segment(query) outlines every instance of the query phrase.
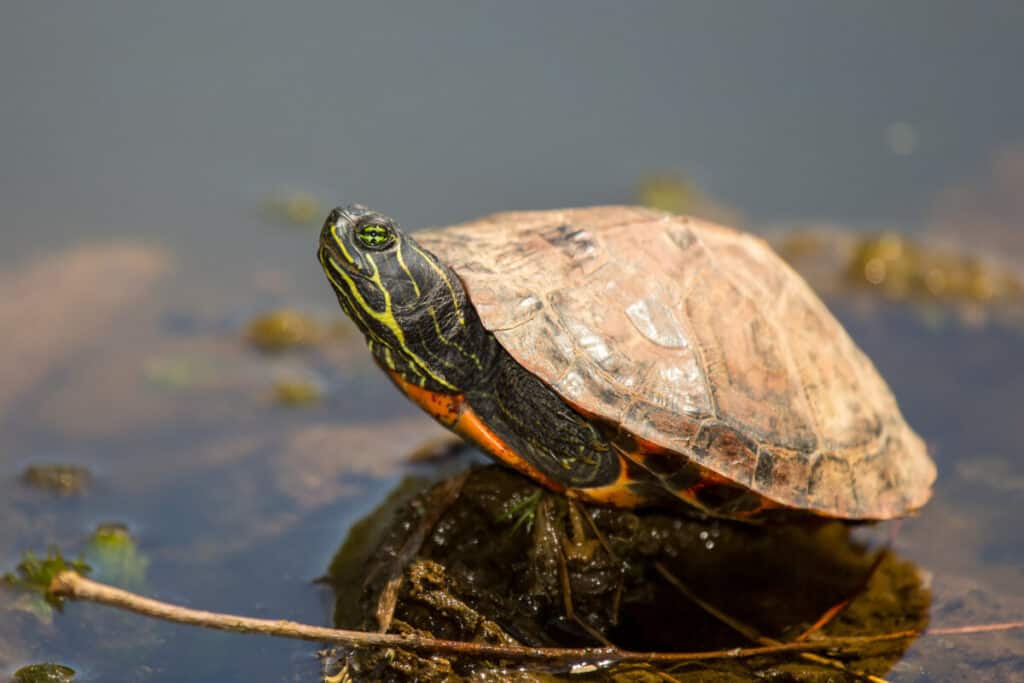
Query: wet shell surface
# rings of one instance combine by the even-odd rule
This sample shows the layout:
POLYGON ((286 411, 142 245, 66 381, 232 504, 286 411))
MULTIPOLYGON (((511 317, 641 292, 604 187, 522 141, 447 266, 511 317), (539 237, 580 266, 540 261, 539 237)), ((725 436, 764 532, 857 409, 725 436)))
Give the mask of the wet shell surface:
POLYGON ((843 518, 886 519, 903 515, 927 502, 936 471, 924 444, 904 420, 889 388, 874 366, 800 276, 757 237, 708 222, 642 208, 612 207, 502 213, 459 225, 417 232, 415 238, 459 274, 483 323, 514 358, 582 412, 599 417, 678 455, 681 467, 688 459, 781 505, 843 518))

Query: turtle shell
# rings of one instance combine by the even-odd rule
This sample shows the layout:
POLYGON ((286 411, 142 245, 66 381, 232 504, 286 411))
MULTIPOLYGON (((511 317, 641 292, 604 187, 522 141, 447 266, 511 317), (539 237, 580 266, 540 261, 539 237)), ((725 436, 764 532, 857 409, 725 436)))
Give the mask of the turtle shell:
POLYGON ((886 519, 906 514, 927 502, 936 472, 922 439, 906 424, 889 388, 874 366, 800 276, 757 237, 719 225, 642 208, 608 207, 502 213, 459 225, 418 232, 415 238, 458 273, 483 323, 512 357, 585 415, 597 416, 670 453, 668 468, 692 461, 781 505, 850 519, 886 519))

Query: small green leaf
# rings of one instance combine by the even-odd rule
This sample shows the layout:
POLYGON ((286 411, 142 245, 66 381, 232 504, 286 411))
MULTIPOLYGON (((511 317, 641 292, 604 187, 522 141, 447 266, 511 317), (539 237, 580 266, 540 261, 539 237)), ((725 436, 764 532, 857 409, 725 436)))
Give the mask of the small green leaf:
POLYGON ((15 572, 8 572, 3 575, 3 581, 9 585, 39 594, 49 605, 59 610, 63 607, 63 599, 50 593, 49 588, 53 578, 61 572, 71 570, 83 575, 92 570, 83 558, 67 561, 58 549, 51 547, 44 558, 40 558, 30 551, 25 552, 22 560, 17 566, 15 572))

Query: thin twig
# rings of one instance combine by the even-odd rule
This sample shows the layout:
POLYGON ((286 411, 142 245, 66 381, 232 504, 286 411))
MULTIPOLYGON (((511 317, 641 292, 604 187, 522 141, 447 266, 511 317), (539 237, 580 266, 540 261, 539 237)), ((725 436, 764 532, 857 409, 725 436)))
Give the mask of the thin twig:
POLYGON ((586 521, 600 544, 612 560, 622 563, 621 561, 610 545, 604 535, 600 530, 590 513, 584 506, 573 499, 568 499, 569 504, 574 507, 578 515, 586 521))
POLYGON ((889 550, 887 546, 880 550, 872 564, 863 577, 858 586, 845 597, 827 610, 810 626, 794 639, 798 642, 803 641, 823 628, 845 610, 851 603, 855 599, 866 591, 871 580, 874 576, 882 562, 889 555, 889 550))
MULTIPOLYGON (((665 579, 685 596, 720 621, 750 640, 764 646, 778 646, 782 642, 768 637, 760 633, 754 628, 727 614, 698 596, 676 577, 660 562, 655 562, 655 568, 665 579)), ((887 683, 884 679, 868 673, 853 669, 841 662, 814 653, 804 652, 799 655, 802 659, 824 666, 835 669, 872 683, 887 683)))
MULTIPOLYGON (((785 643, 775 646, 740 648, 703 652, 638 652, 605 647, 593 648, 547 648, 504 646, 403 635, 326 628, 284 620, 261 619, 190 609, 147 598, 88 579, 74 572, 64 571, 55 576, 48 590, 54 596, 99 603, 167 621, 235 632, 252 633, 357 647, 386 647, 403 648, 411 651, 500 658, 510 660, 535 660, 585 664, 590 663, 606 665, 629 662, 663 663, 747 658, 792 652, 853 650, 864 645, 918 638, 922 631, 911 630, 867 636, 836 637, 800 643, 785 643)), ((1024 629, 1024 621, 1010 623, 935 629, 923 634, 950 635, 1019 629, 1024 629)))
POLYGON ((971 625, 959 627, 929 628, 925 633, 932 636, 943 635, 961 635, 1011 630, 1024 629, 1024 621, 1009 622, 975 625, 971 625))
POLYGON ((705 611, 749 640, 763 644, 766 639, 760 632, 727 614, 712 605, 696 594, 683 583, 661 562, 655 562, 654 567, 663 578, 678 591, 705 611))

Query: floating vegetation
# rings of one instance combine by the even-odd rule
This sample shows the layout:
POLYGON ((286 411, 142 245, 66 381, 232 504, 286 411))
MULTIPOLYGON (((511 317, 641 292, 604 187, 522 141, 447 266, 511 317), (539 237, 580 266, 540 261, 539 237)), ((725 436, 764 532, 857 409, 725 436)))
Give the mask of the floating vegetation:
POLYGON ((35 489, 47 491, 61 495, 76 495, 84 493, 89 487, 92 480, 91 473, 85 466, 70 464, 53 463, 30 465, 23 472, 21 478, 25 484, 35 489))
POLYGON ((88 573, 92 569, 83 558, 68 561, 57 548, 50 548, 45 557, 40 558, 30 551, 25 552, 21 561, 17 566, 15 572, 5 573, 2 578, 4 582, 12 586, 23 589, 39 595, 51 606, 60 609, 63 604, 63 599, 51 594, 49 590, 52 579, 61 572, 69 570, 82 574, 88 573))
POLYGON ((99 576, 109 583, 132 590, 141 590, 145 585, 145 578, 149 563, 148 557, 141 553, 127 526, 118 522, 109 522, 98 525, 87 542, 85 554, 99 576))
POLYGON ((932 299, 938 301, 963 302, 989 304, 1007 300, 1019 300, 1024 294, 1024 286, 1019 278, 1010 272, 991 265, 974 256, 953 250, 933 247, 898 233, 883 233, 860 239, 850 261, 846 275, 853 284, 875 287, 894 298, 932 299))
POLYGON ((979 323, 993 315, 1008 320, 1024 321, 1024 278, 1012 270, 964 249, 933 245, 913 236, 892 232, 865 235, 829 228, 789 232, 777 238, 774 243, 779 253, 803 274, 814 287, 825 292, 851 293, 864 292, 876 293, 886 299, 915 305, 930 319, 941 319, 941 311, 955 312, 964 323, 979 323))
POLYGON ((207 383, 218 373, 215 368, 208 360, 189 356, 175 356, 148 359, 143 368, 143 374, 146 381, 153 386, 170 390, 183 390, 207 383))
POLYGON ((704 196, 697 189, 693 182, 681 175, 669 173, 654 174, 638 182, 636 193, 637 201, 642 205, 674 213, 684 214, 691 213, 701 202, 704 196))
POLYGON ((19 669, 13 674, 12 683, 69 683, 74 679, 76 672, 70 667, 54 663, 40 663, 26 666, 19 669))
POLYGON ((287 406, 298 407, 311 405, 322 399, 324 394, 321 384, 311 379, 303 378, 284 378, 276 381, 272 388, 273 398, 276 403, 287 406))
POLYGON ((677 214, 687 214, 714 221, 734 225, 743 222, 739 211, 717 201, 706 194, 690 179, 684 175, 674 172, 664 172, 649 175, 638 183, 635 192, 635 200, 641 205, 677 214))
POLYGON ((264 203, 264 212, 272 221, 303 227, 319 223, 322 219, 326 212, 322 204, 312 193, 305 191, 287 191, 270 196, 264 203))
POLYGON ((320 324, 309 315, 292 309, 281 309, 252 318, 247 327, 245 335, 250 344, 261 350, 269 352, 277 352, 289 349, 313 345, 320 339, 322 332, 320 324))

